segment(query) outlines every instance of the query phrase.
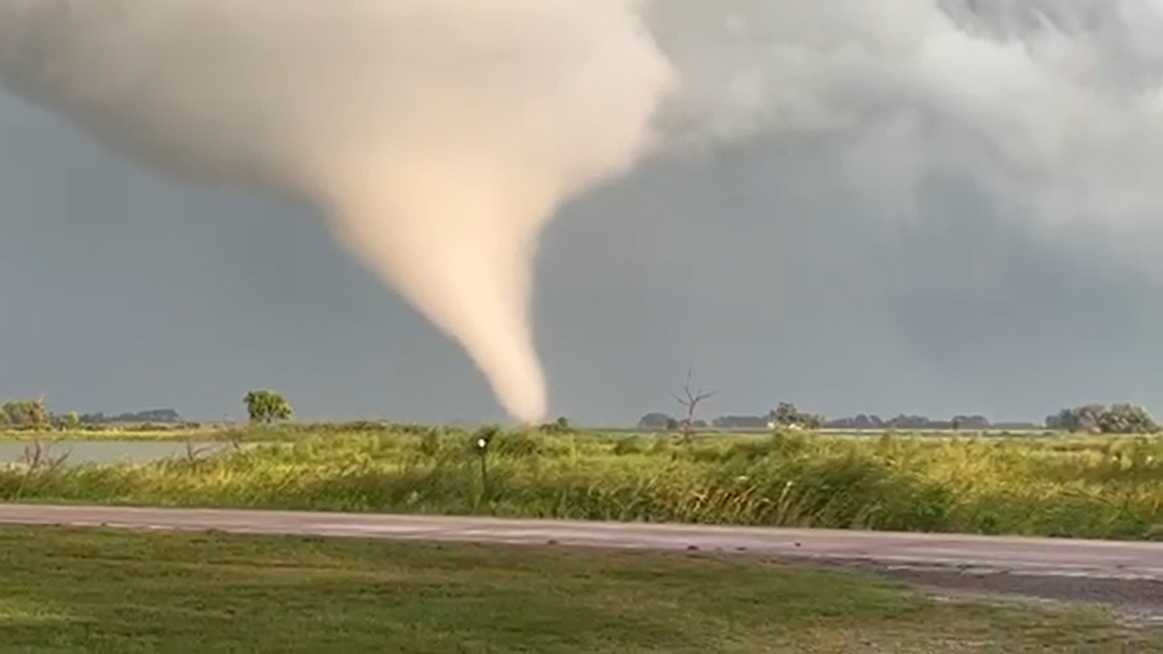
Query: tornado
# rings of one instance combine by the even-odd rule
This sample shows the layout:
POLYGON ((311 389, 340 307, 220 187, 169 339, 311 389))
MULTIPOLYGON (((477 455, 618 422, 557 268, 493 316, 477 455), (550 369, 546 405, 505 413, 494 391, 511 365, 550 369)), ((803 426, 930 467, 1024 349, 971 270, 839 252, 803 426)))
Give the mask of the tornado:
POLYGON ((246 188, 307 203, 324 215, 339 242, 465 352, 483 373, 509 416, 523 424, 542 420, 547 410, 546 382, 534 341, 531 307, 539 234, 565 201, 634 166, 655 140, 653 114, 676 80, 673 69, 642 24, 636 1, 626 0, 138 0, 5 0, 0 7, 0 84, 67 119, 115 152, 151 170, 205 186, 246 188))
MULTIPOLYGON (((700 157, 712 146, 753 141, 769 155, 828 154, 822 189, 850 191, 875 210, 860 213, 889 241, 936 217, 920 214, 915 200, 936 174, 970 182, 989 200, 990 214, 965 219, 995 221, 1011 233, 1097 266, 1131 269, 1163 288, 1160 172, 1163 166, 1163 5, 1157 0, 715 0, 62 0, 0 0, 0 86, 60 116, 144 169, 210 187, 237 187, 293 199, 317 209, 342 245, 468 353, 512 418, 525 423, 541 421, 549 403, 531 317, 539 236, 564 203, 632 170, 650 156, 700 157)), ((773 202, 771 221, 826 219, 809 211, 789 212, 773 202)), ((849 284, 867 284, 893 265, 871 261, 849 284)), ((804 272, 776 259, 771 276, 797 276, 804 272)), ((731 230, 729 212, 704 218, 731 230)))

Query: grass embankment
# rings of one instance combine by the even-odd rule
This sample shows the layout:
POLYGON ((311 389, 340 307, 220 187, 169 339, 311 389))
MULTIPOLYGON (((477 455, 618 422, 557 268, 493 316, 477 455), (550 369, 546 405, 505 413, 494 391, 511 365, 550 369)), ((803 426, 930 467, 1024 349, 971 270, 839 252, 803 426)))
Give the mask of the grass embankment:
POLYGON ((1156 634, 1122 632, 1098 612, 1063 612, 931 601, 897 586, 845 574, 795 569, 767 563, 678 556, 493 546, 432 545, 378 541, 98 531, 51 528, 0 528, 0 652, 180 652, 245 651, 310 652, 801 652, 924 652, 1123 651, 1128 647, 1163 647, 1156 634))
POLYGON ((239 449, 217 459, 183 458, 145 465, 71 466, 0 469, 0 501, 45 501, 458 514, 817 527, 1163 540, 1163 440, 1143 438, 1057 440, 876 438, 850 439, 790 435, 762 438, 704 438, 685 443, 662 437, 501 433, 488 448, 485 479, 468 433, 436 429, 400 429, 392 432, 340 433, 297 437, 290 442, 239 449))

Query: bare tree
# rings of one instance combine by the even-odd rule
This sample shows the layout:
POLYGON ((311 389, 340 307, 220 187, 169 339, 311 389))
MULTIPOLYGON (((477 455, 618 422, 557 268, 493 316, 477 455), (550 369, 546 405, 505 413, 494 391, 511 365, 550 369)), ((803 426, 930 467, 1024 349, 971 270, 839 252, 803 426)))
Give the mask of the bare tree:
POLYGON ((674 394, 674 398, 685 410, 685 415, 680 424, 684 441, 689 441, 693 433, 696 414, 700 404, 716 395, 717 391, 707 391, 692 386, 692 370, 688 368, 686 379, 681 394, 674 394))

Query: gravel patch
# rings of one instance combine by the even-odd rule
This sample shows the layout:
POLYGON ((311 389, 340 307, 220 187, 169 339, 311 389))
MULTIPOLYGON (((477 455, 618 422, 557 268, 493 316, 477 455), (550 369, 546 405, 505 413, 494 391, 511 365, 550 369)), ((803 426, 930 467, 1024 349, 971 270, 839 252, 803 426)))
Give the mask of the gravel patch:
POLYGON ((1124 626, 1139 628, 1163 628, 1163 580, 1151 578, 1040 574, 1019 573, 1002 570, 982 570, 934 567, 889 565, 861 561, 857 562, 828 562, 825 566, 868 573, 887 580, 905 583, 931 595, 952 600, 972 599, 1013 603, 1029 603, 1053 606, 1095 607, 1107 610, 1124 626))

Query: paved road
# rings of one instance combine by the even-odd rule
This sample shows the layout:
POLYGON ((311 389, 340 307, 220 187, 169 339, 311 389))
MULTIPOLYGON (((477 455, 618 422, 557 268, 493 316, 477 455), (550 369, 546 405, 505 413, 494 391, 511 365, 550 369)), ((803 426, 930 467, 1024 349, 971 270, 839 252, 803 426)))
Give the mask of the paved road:
POLYGON ((1163 581, 1163 544, 869 532, 528 520, 452 517, 424 517, 328 513, 26 505, 0 504, 0 523, 69 525, 315 535, 439 541, 484 542, 666 550, 689 550, 821 560, 887 568, 954 570, 960 574, 1002 572, 1026 576, 1083 577, 1091 579, 1163 581))

